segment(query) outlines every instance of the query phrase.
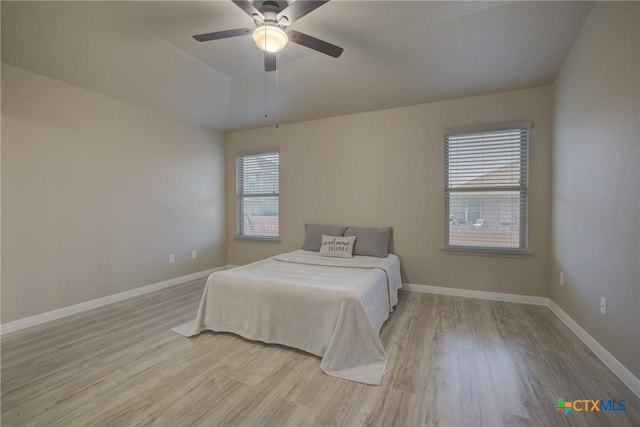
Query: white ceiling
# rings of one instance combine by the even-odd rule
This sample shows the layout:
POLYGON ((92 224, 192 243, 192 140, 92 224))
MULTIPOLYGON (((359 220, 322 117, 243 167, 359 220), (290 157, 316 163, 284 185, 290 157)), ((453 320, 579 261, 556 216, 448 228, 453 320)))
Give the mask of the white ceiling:
POLYGON ((252 26, 252 20, 230 1, 60 2, 2 2, 2 61, 75 85, 168 114, 196 125, 226 131, 312 119, 550 84, 555 76, 592 7, 592 2, 434 2, 412 1, 331 1, 293 24, 291 28, 344 47, 343 55, 338 60, 292 43, 278 56, 278 72, 264 74, 262 54, 250 36, 200 43, 192 39, 193 34, 252 26), (269 118, 265 118, 265 88, 269 118))

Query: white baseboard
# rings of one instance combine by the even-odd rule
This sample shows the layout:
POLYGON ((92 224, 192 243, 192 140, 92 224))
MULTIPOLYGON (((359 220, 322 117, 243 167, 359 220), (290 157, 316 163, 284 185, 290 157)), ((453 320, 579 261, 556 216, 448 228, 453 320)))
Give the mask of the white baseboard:
POLYGON ((640 380, 636 377, 619 361, 594 338, 589 334, 563 310, 554 301, 550 300, 548 307, 583 343, 601 359, 604 363, 636 396, 640 397, 640 380))
POLYGON ((536 305, 548 306, 548 298, 504 293, 450 288, 435 286, 405 283, 402 288, 411 291, 416 292, 463 297, 481 299, 536 305))
POLYGON ((224 266, 186 275, 179 277, 156 283, 136 288, 115 294, 84 302, 36 315, 16 320, 0 325, 0 335, 2 335, 24 329, 33 326, 106 305, 158 290, 206 277, 215 271, 224 270, 230 266, 224 266))
POLYGON ((464 297, 536 305, 546 306, 592 351, 636 396, 640 397, 640 380, 587 332, 553 301, 545 297, 538 297, 492 292, 469 290, 453 288, 405 283, 403 289, 415 292, 464 297))

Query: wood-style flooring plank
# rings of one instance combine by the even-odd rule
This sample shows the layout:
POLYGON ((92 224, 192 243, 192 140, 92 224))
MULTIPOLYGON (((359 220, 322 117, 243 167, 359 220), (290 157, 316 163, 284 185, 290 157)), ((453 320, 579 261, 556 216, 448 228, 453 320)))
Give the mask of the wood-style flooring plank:
POLYGON ((370 386, 328 376, 320 370, 320 358, 287 347, 253 342, 229 333, 205 332, 193 338, 184 338, 169 329, 194 318, 204 286, 204 280, 197 280, 2 336, 1 387, 2 426, 342 426, 640 426, 640 401, 545 307, 406 292, 400 292, 400 303, 380 332, 389 356, 388 370, 380 386, 370 386), (603 399, 626 400, 625 412, 590 412, 562 414, 552 406, 560 396, 566 399, 603 399))

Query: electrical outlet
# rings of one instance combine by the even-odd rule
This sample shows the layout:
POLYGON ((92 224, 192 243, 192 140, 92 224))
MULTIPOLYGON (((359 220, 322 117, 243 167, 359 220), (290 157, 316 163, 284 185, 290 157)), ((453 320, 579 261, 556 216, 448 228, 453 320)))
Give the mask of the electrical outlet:
POLYGON ((606 315, 607 305, 607 299, 603 297, 601 297, 600 300, 600 310, 601 314, 606 315))
POLYGON ((175 258, 174 254, 169 254, 168 259, 168 263, 170 264, 174 263, 175 259, 175 258))
POLYGON ((560 272, 559 278, 559 282, 560 286, 564 286, 565 284, 565 277, 563 272, 560 272))
POLYGON ((192 259, 197 259, 197 250, 192 250, 192 259))

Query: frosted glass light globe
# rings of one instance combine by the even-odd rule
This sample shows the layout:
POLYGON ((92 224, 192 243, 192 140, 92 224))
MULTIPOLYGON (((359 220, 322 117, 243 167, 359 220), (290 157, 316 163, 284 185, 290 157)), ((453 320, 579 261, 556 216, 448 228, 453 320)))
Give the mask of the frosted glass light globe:
POLYGON ((288 42, 288 38, 285 32, 278 27, 271 25, 263 25, 255 30, 253 33, 253 38, 259 48, 264 51, 271 53, 276 53, 282 50, 288 42))

